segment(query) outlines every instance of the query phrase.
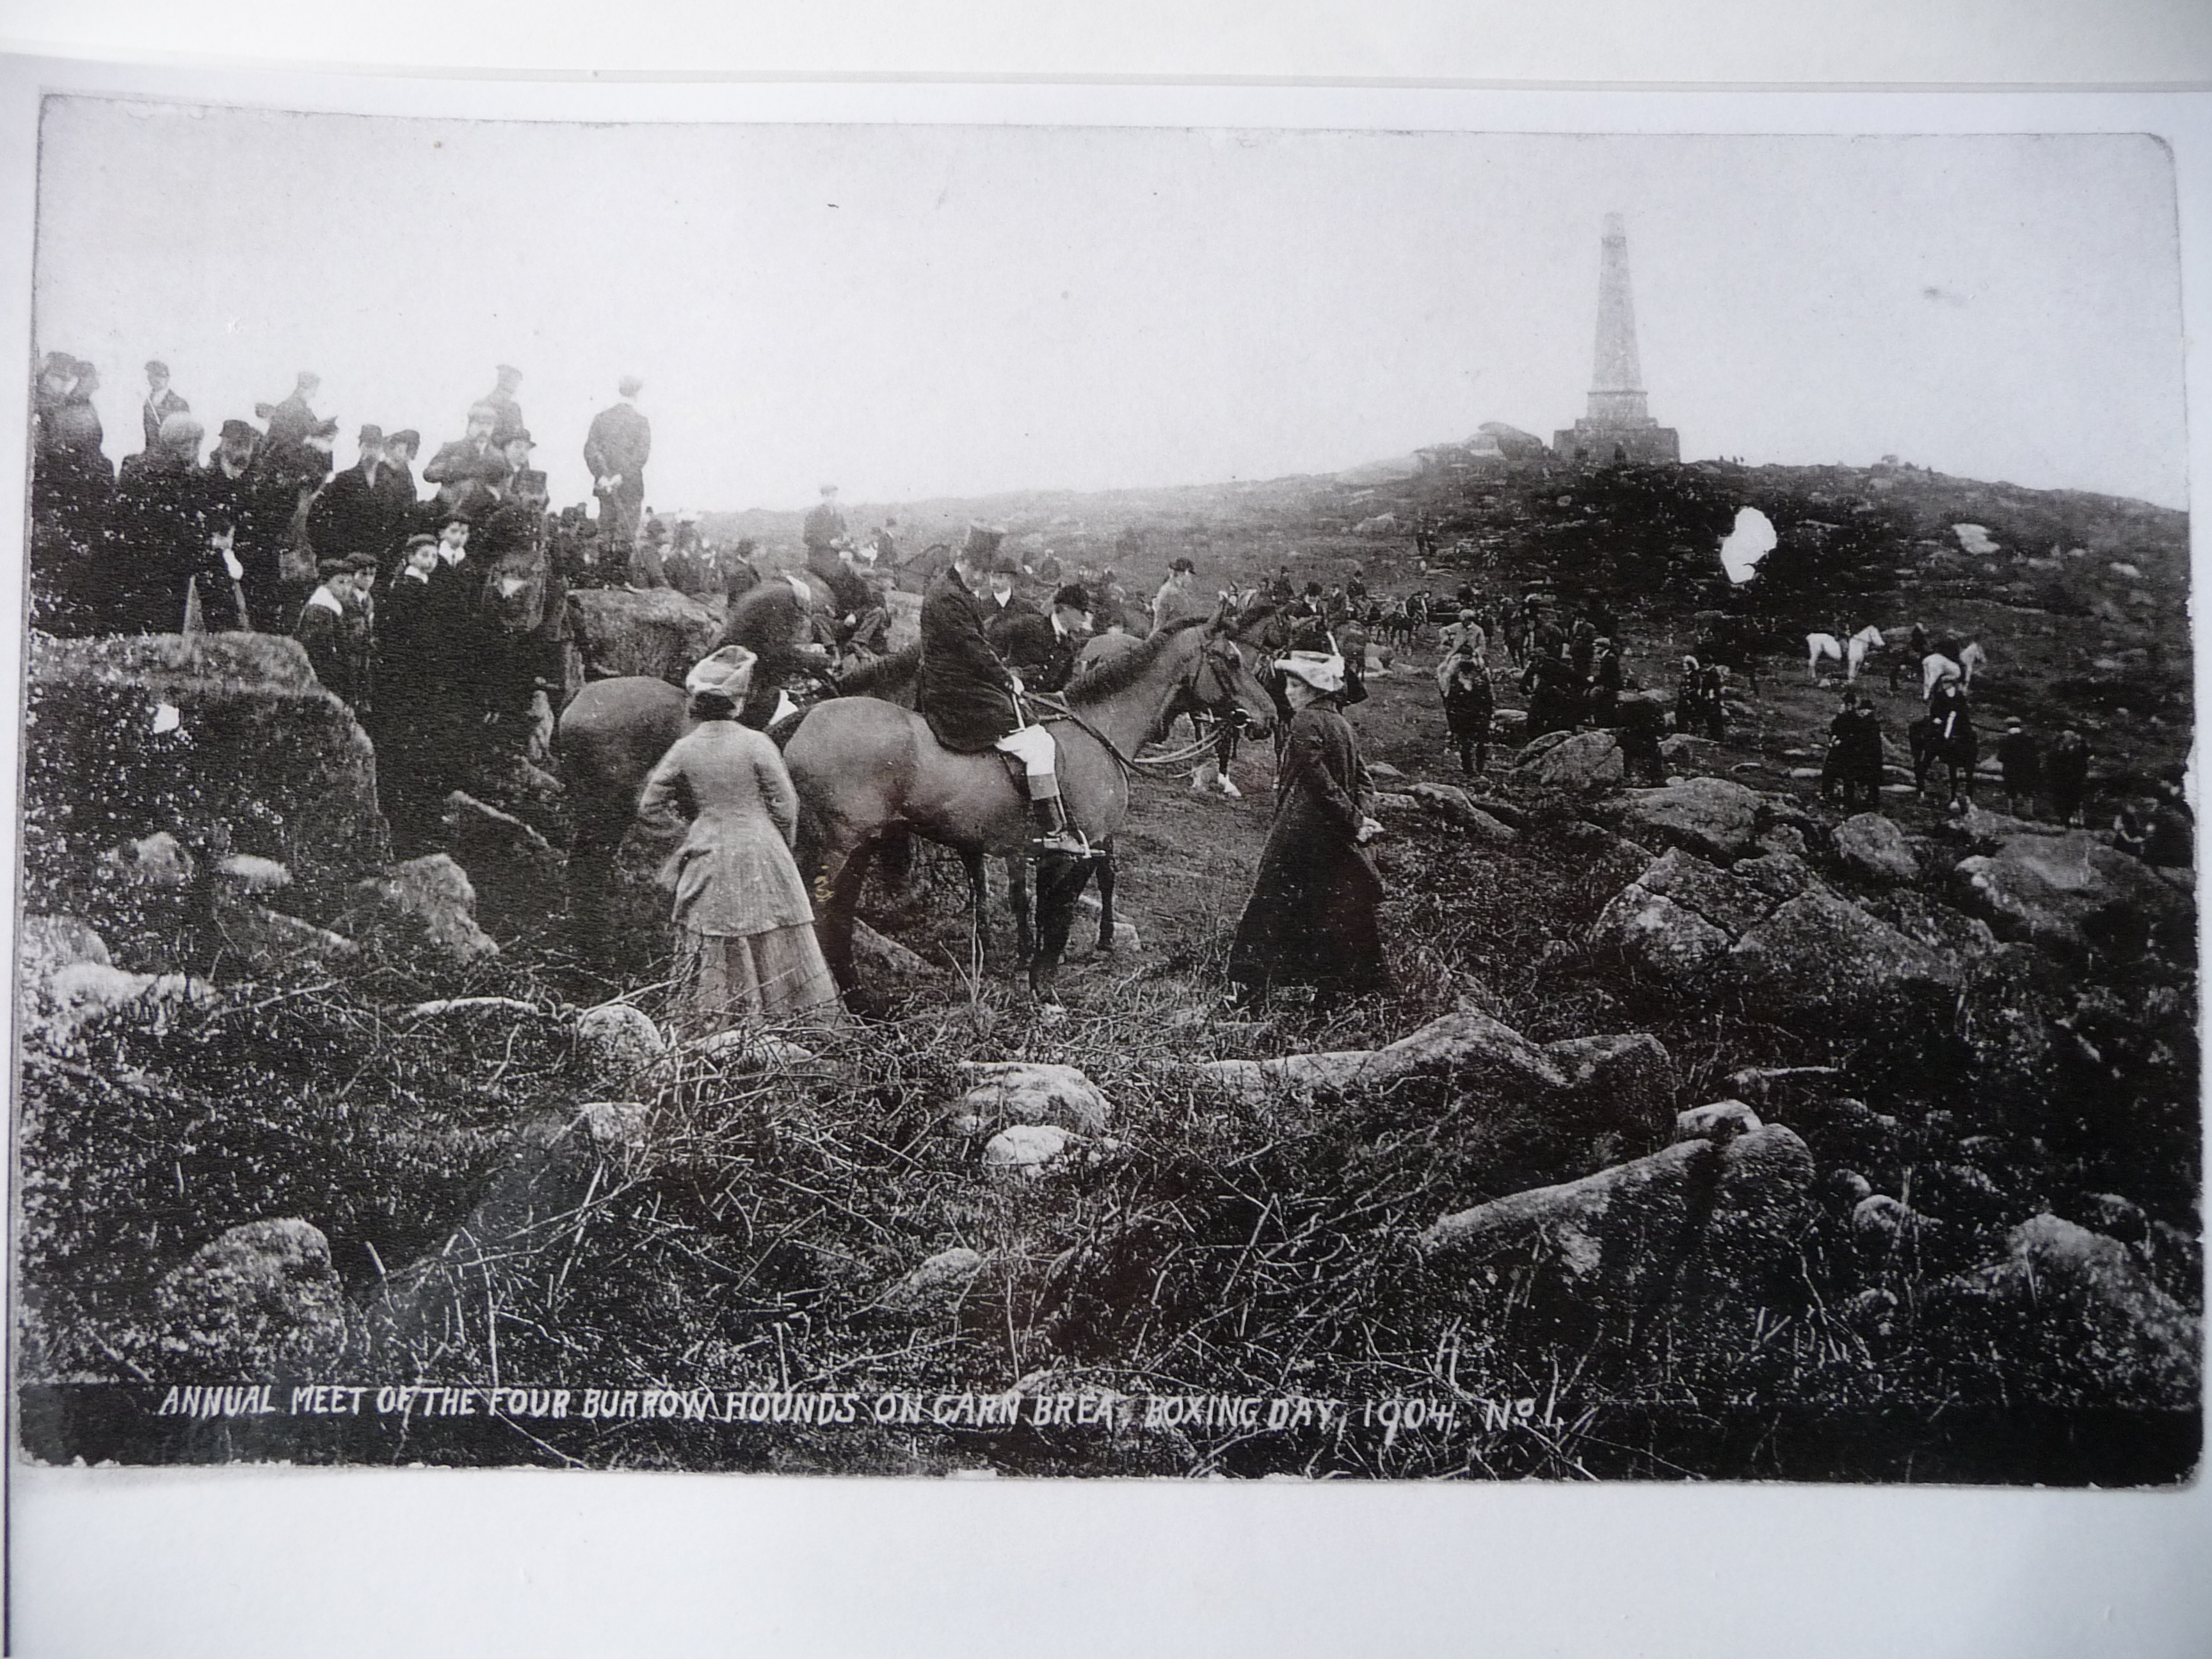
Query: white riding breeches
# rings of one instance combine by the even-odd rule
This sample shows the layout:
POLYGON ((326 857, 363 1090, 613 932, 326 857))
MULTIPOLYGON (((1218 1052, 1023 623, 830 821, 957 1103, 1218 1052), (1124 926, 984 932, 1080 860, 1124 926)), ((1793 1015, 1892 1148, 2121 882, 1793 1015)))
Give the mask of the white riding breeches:
POLYGON ((1032 777, 1051 775, 1055 771, 1056 744, 1050 732, 1042 725, 1030 725, 1021 728, 997 740, 994 748, 1014 756, 1022 760, 1026 773, 1032 777))

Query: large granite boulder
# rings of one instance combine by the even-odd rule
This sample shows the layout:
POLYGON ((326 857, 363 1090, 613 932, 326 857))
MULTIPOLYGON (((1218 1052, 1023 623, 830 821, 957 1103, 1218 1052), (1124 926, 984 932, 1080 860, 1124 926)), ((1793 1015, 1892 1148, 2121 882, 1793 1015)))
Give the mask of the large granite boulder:
POLYGON ((1284 1096, 1308 1097, 1322 1091, 1340 1092, 1377 1088, 1413 1074, 1449 1073, 1485 1064, 1550 1091, 1570 1088, 1569 1077, 1548 1054, 1510 1027, 1471 1007, 1463 1007, 1380 1049, 1336 1051, 1297 1054, 1269 1060, 1226 1060, 1205 1062, 1197 1068, 1201 1078, 1231 1093, 1259 1102, 1284 1096))
POLYGON ((1625 757, 1613 732, 1601 730, 1575 732, 1531 761, 1524 759, 1518 769, 1539 785, 1559 789, 1587 792, 1609 788, 1620 784, 1625 775, 1625 757))
POLYGON ((1649 836, 1724 863, 1749 851, 1759 828, 1759 795, 1743 785, 1713 776, 1696 776, 1660 787, 1630 791, 1623 811, 1623 830, 1632 838, 1649 836))
POLYGON ((680 685, 690 668, 716 648, 724 623, 716 611, 672 589, 577 589, 568 595, 569 631, 574 649, 580 656, 584 679, 646 675, 680 685))
POLYGON ((297 641, 272 635, 201 635, 58 640, 33 636, 25 720, 23 839, 26 900, 34 908, 95 914, 101 889, 112 897, 117 870, 102 866, 103 854, 160 833, 204 854, 248 854, 283 863, 307 893, 328 892, 385 862, 389 836, 379 808, 374 747, 343 703, 318 685, 297 641))
POLYGON ((163 1279, 156 1290, 155 1304, 161 1356, 184 1380, 262 1382, 317 1371, 339 1358, 346 1340, 346 1305, 323 1232, 303 1219, 287 1218, 256 1221, 233 1227, 207 1244, 163 1279))
POLYGON ((1956 963, 1830 893, 1810 892, 1788 902, 1741 938, 1730 953, 1738 981, 1779 1012, 1841 1019, 1879 1018, 1903 1012, 1933 1013, 1955 999, 1963 978, 1956 963))
POLYGON ((1908 883, 1918 878, 1919 864, 1903 833, 1893 821, 1876 812, 1862 812, 1846 819, 1833 830, 1833 846, 1838 860, 1853 874, 1877 883, 1908 883))
POLYGON ((448 855, 436 853, 397 865, 383 876, 368 878, 356 887, 356 896, 365 905, 400 927, 416 928, 432 947, 466 962, 498 954, 500 946, 475 921, 476 893, 465 871, 448 855))
POLYGON ((1996 1320, 2034 1329, 2048 1347, 2094 1373, 2100 1397, 2181 1408, 2194 1413, 2200 1405, 2202 1322, 2158 1285, 2132 1251, 2118 1240, 2045 1212, 2030 1218, 2010 1231, 2006 1259, 1945 1286, 1955 1299, 1984 1303, 1996 1320))
POLYGON ((1569 1182, 1518 1193, 1442 1218, 1418 1237, 1418 1246, 1438 1273, 1463 1281, 1476 1296, 1502 1296, 1538 1311, 1627 1340, 1667 1311, 1724 1319, 1750 1315, 1775 1300, 1796 1268, 1796 1239, 1811 1214, 1814 1166, 1803 1141, 1784 1127, 1761 1124, 1741 1108, 1736 1113, 1710 1115, 1662 1151, 1569 1182))
POLYGON ((2074 957, 2092 947, 2131 955, 2154 943, 2178 956, 2193 952, 2194 896, 2130 855, 2107 846, 2088 832, 2078 830, 2059 835, 2021 835, 2004 840, 1995 854, 1964 859, 1954 871, 1954 887, 1963 902, 1986 919, 1999 936, 2032 944, 2061 956, 2074 957))

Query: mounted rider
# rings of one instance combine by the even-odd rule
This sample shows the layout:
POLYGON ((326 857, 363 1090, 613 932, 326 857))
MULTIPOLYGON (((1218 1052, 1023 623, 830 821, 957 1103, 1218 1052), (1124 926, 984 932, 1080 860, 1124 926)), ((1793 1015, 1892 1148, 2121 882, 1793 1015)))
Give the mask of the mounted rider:
POLYGON ((994 651, 985 632, 986 614, 977 594, 1006 532, 996 527, 971 524, 951 567, 932 580, 922 604, 917 708, 940 745, 951 752, 968 754, 994 749, 1020 759, 1036 829, 1030 849, 1037 854, 1089 858, 1092 849, 1067 821, 1056 777, 1057 744, 1048 727, 1026 721, 1020 702, 1022 683, 994 651))

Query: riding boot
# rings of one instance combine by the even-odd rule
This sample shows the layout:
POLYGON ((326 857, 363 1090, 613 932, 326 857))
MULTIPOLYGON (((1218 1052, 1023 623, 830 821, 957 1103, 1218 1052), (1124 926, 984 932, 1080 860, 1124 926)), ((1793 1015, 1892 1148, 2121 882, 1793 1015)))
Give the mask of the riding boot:
POLYGON ((1070 825, 1054 774, 1031 775, 1028 779, 1035 830, 1029 848, 1033 855, 1090 858, 1093 854, 1082 835, 1070 825))

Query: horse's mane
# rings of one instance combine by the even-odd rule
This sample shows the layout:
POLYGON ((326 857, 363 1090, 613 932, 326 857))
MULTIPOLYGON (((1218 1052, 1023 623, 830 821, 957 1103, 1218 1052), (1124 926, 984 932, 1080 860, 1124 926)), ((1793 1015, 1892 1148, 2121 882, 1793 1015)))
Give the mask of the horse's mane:
POLYGON ((918 674, 921 648, 917 643, 884 655, 842 676, 836 684, 839 696, 874 696, 889 688, 906 685, 918 674))
POLYGON ((1102 664, 1070 685, 1063 695, 1070 706, 1089 706, 1129 688, 1148 672, 1176 636, 1190 629, 1210 623, 1211 616, 1178 618, 1147 638, 1138 647, 1102 664))

